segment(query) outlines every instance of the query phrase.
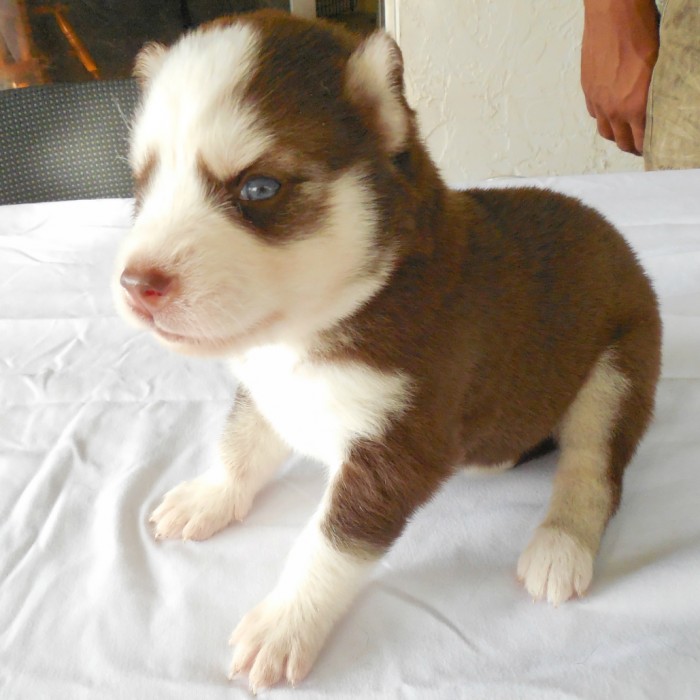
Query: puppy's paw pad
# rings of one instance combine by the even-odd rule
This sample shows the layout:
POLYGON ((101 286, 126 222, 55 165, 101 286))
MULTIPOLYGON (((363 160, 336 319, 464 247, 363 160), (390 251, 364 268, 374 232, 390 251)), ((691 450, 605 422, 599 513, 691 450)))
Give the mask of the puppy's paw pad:
POLYGON ((153 511, 150 520, 154 525, 156 539, 181 537, 186 540, 205 540, 228 525, 235 519, 240 519, 245 513, 238 514, 242 509, 238 507, 229 487, 200 478, 190 481, 181 483, 166 494, 161 504, 153 511))
POLYGON ((576 595, 582 596, 590 585, 593 571, 593 554, 560 528, 539 527, 528 546, 519 559, 517 571, 519 578, 530 595, 535 599, 545 599, 556 606, 576 595))
POLYGON ((326 634, 308 622, 308 617, 299 614, 292 603, 283 604, 266 599, 243 618, 234 631, 230 641, 235 646, 230 673, 231 678, 247 671, 251 691, 256 692, 286 680, 292 686, 301 681, 309 672, 319 652, 326 634))

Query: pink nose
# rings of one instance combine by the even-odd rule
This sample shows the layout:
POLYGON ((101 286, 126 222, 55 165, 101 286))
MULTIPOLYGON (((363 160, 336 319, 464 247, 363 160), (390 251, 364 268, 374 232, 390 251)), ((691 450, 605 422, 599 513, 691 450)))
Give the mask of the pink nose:
POLYGON ((128 293, 133 303, 138 307, 150 313, 162 307, 167 301, 173 290, 173 278, 156 269, 138 270, 126 268, 120 278, 120 284, 128 293))

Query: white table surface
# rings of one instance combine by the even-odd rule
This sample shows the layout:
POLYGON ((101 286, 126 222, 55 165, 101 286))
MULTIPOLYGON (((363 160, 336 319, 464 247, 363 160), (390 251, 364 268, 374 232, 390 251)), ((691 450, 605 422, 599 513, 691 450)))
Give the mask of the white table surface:
MULTIPOLYGON (((248 520, 203 543, 154 542, 147 517, 167 488, 202 471, 217 458, 217 439, 235 387, 220 361, 188 359, 170 354, 149 337, 128 327, 113 311, 108 284, 116 248, 130 221, 131 201, 109 200, 0 206, 0 698, 10 700, 124 698, 247 698, 244 684, 225 680, 231 653, 225 642, 239 618, 273 586, 288 550, 323 492, 322 469, 305 459, 293 459, 258 499, 248 520)), ((514 577, 517 558, 546 509, 554 463, 554 455, 499 476, 458 475, 417 515, 329 641, 303 686, 268 691, 270 698, 461 698, 495 700, 582 698, 619 700, 700 699, 700 171, 532 179, 489 183, 542 185, 574 194, 602 211, 623 231, 651 275, 661 299, 665 332, 663 373, 655 421, 627 473, 622 508, 607 530, 589 595, 556 609, 531 602, 514 577)))

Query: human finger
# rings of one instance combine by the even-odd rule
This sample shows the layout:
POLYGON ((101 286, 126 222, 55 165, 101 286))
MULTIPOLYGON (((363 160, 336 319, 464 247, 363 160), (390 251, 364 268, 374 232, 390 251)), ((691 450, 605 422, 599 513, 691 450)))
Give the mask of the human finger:
POLYGON ((642 153, 643 149, 645 126, 645 119, 643 118, 640 120, 636 121, 631 124, 631 128, 635 149, 638 155, 642 153))
POLYGON ((614 134, 614 140, 619 148, 626 152, 638 155, 641 152, 636 149, 631 126, 627 121, 613 120, 610 125, 614 134))
POLYGON ((601 136, 606 139, 611 141, 615 141, 615 137, 614 132, 610 123, 602 114, 596 114, 595 116, 596 118, 598 131, 601 136))

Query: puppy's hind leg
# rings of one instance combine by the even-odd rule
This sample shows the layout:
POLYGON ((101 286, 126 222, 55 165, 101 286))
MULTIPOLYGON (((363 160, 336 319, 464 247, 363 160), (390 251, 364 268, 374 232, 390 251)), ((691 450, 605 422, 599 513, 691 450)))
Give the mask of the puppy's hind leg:
POLYGON ((609 350, 603 353, 567 412, 559 428, 560 459, 555 476, 549 512, 518 561, 518 576, 534 599, 545 599, 555 605, 586 591, 592 579, 594 559, 607 523, 619 504, 624 468, 631 458, 651 416, 658 368, 652 363, 627 362, 621 345, 615 351, 609 350))
POLYGON ((266 485, 290 451, 258 411, 245 389, 240 386, 233 410, 228 420, 221 443, 222 463, 194 479, 180 484, 167 493, 162 502, 155 510, 150 519, 155 526, 156 538, 178 538, 200 540, 206 539, 236 520, 242 520, 247 514, 257 493, 266 485))

